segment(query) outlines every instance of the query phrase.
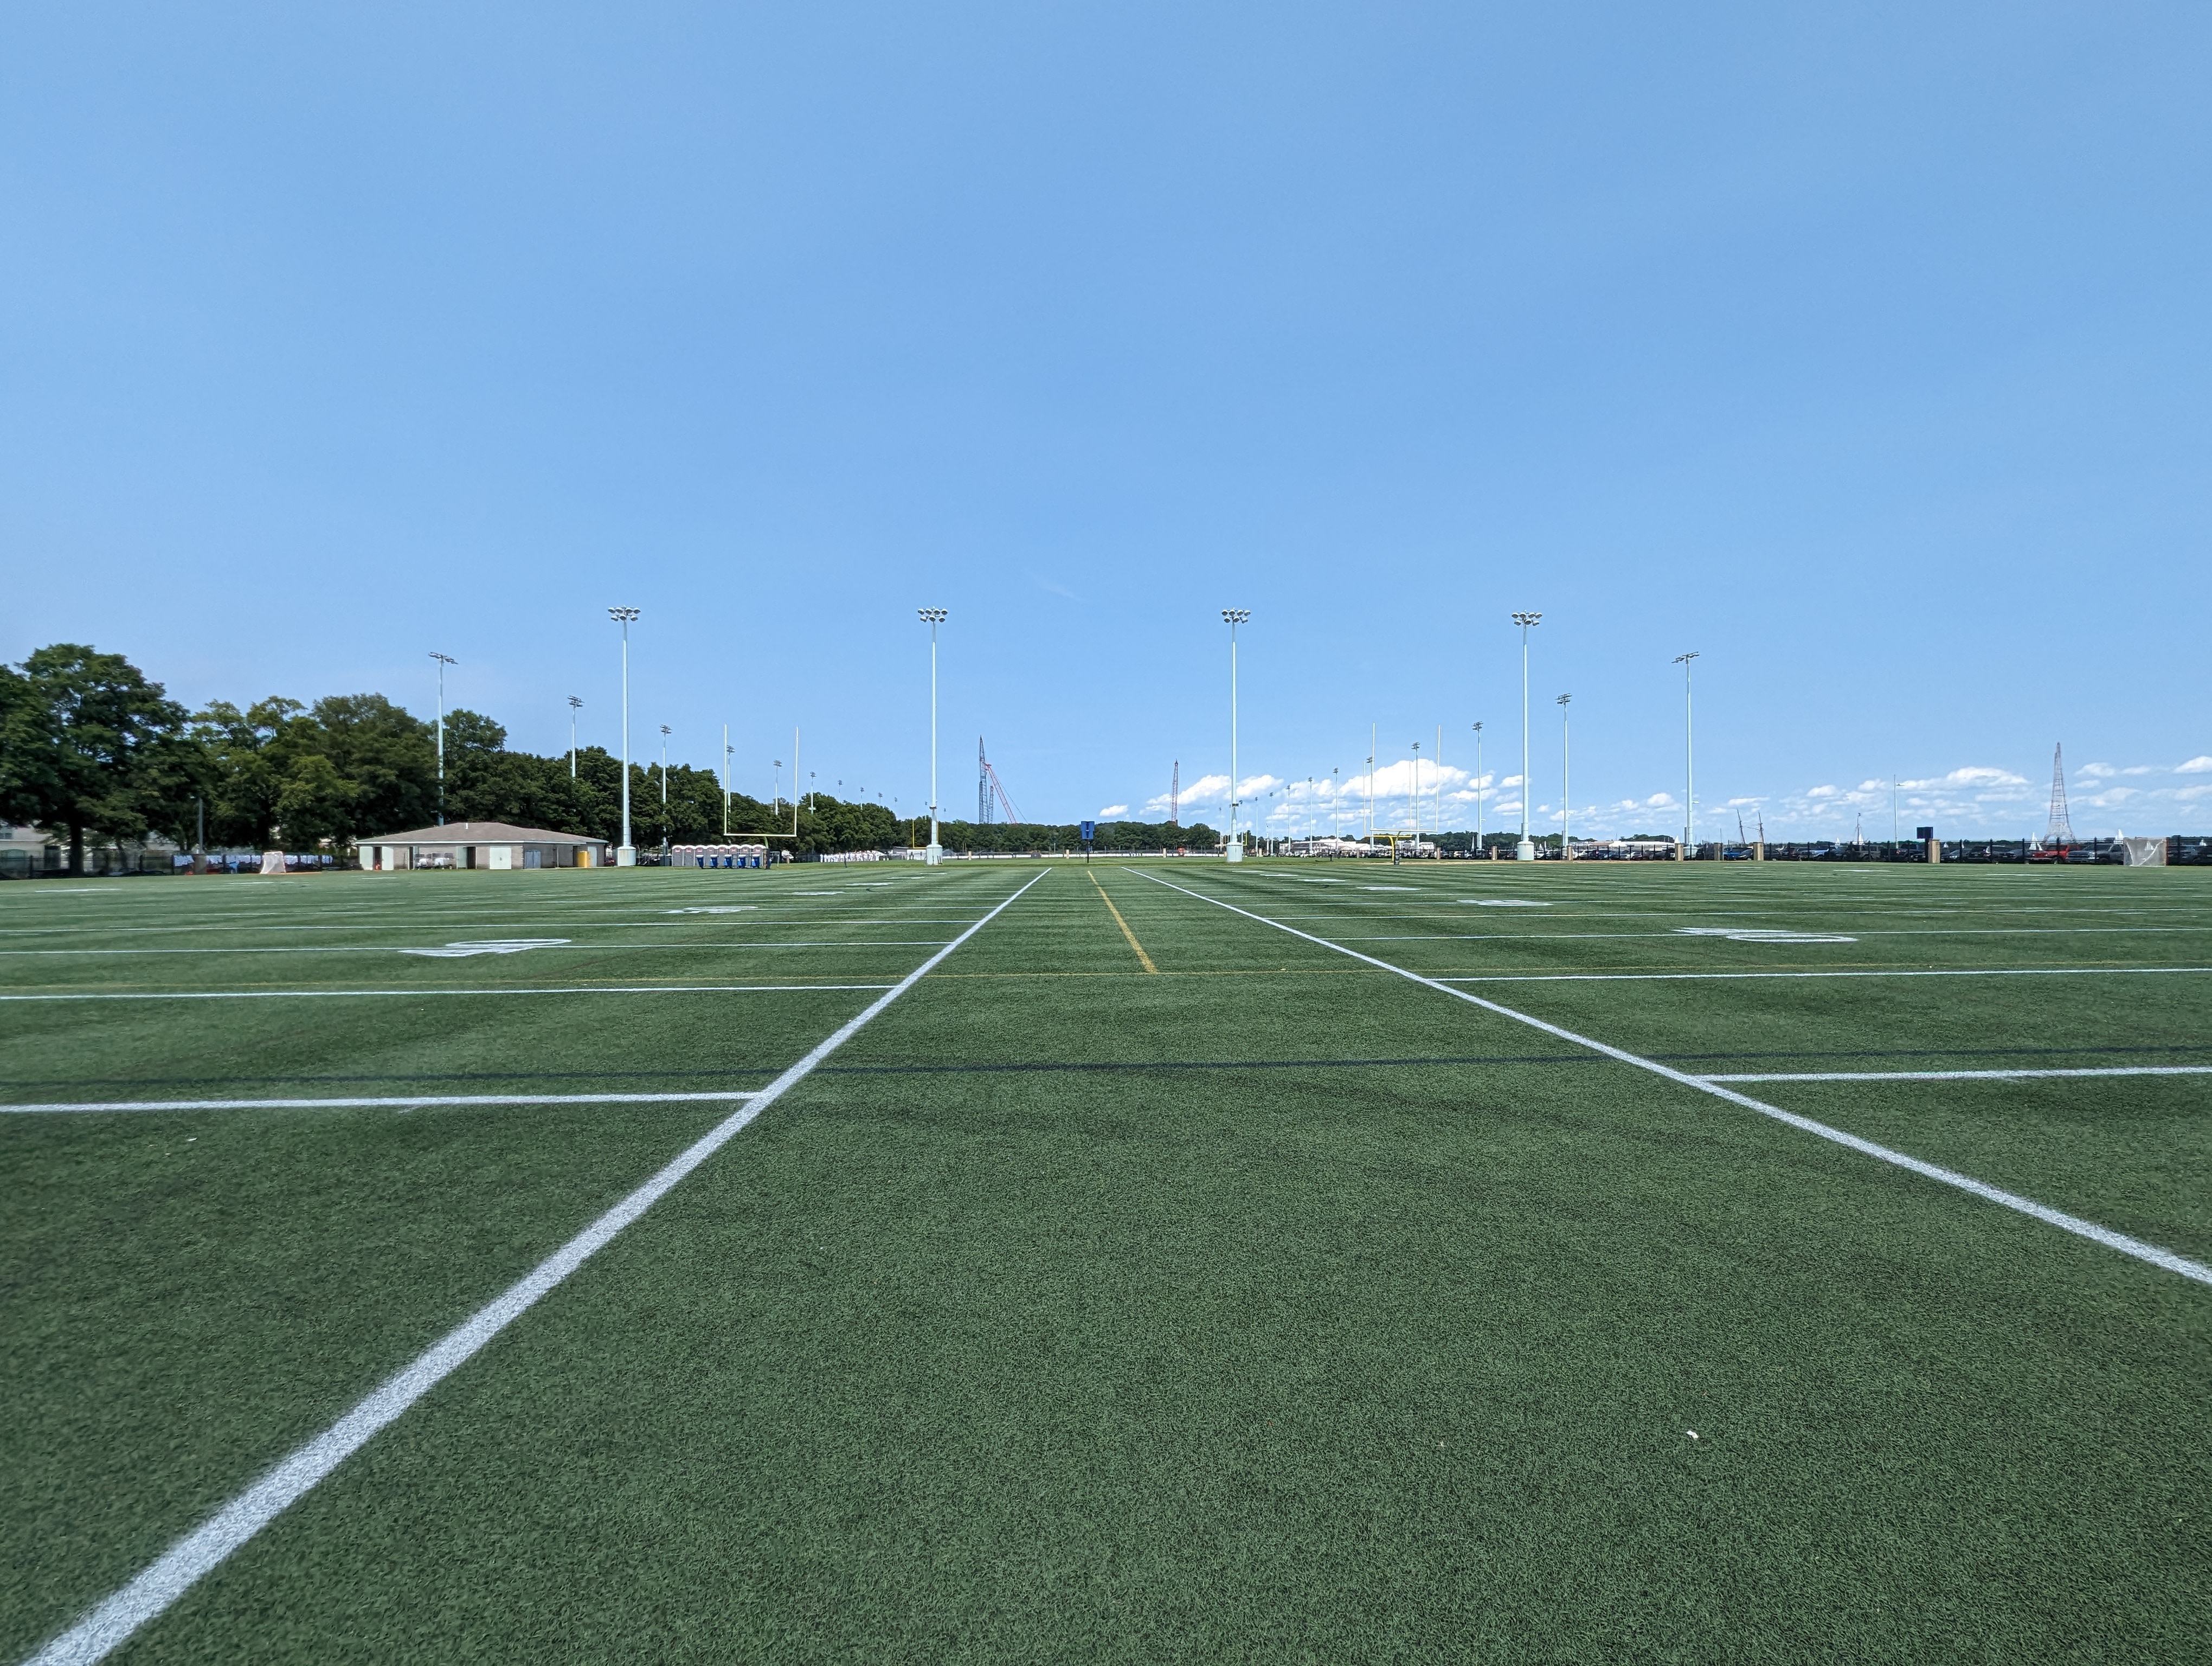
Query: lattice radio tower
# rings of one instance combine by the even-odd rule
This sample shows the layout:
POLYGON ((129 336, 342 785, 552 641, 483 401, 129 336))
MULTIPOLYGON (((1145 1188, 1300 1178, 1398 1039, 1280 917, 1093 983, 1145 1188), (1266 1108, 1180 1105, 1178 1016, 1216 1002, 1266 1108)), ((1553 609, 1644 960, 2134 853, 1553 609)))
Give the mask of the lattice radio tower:
POLYGON ((2046 847, 2073 844, 2075 836, 2071 827, 2063 766, 2063 744, 2054 746, 2054 763, 2048 826, 2043 842, 2046 847))
POLYGON ((1171 771, 1170 814, 1168 819, 1168 825, 1179 825, 1179 760, 1176 760, 1171 771))

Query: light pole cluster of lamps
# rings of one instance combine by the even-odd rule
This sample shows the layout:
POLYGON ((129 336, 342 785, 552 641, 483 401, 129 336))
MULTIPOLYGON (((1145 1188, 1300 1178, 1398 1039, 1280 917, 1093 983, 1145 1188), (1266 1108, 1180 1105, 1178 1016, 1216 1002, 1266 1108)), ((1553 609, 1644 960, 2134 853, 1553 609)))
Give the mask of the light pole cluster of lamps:
MULTIPOLYGON (((1520 778, 1521 828, 1514 854, 1516 860, 1533 861, 1537 856, 1528 823, 1531 771, 1529 633, 1543 618, 1541 611, 1514 611, 1510 617, 1521 631, 1522 654, 1522 766, 1520 778)), ((1243 859, 1236 835, 1237 806, 1237 627, 1251 618, 1249 609, 1224 609, 1220 617, 1231 627, 1231 763, 1230 786, 1230 840, 1225 854, 1231 862, 1243 859)), ((1694 758, 1691 666, 1700 654, 1692 650, 1674 658, 1685 671, 1685 819, 1680 854, 1686 857, 1694 848, 1694 758)), ((1573 695, 1563 692, 1555 698, 1561 713, 1562 771, 1562 857, 1571 854, 1571 733, 1569 712, 1573 695)), ((1482 848, 1484 724, 1478 721, 1472 725, 1475 745, 1475 848, 1482 848)), ((1419 805, 1420 742, 1414 741, 1414 804, 1419 805)), ((1371 750, 1367 763, 1370 829, 1375 757, 1371 750)), ((1442 782, 1440 755, 1435 761, 1442 782)))
POLYGON ((445 824, 444 788, 445 776, 443 755, 444 676, 446 667, 459 663, 457 660, 441 652, 432 651, 428 654, 438 665, 438 712, 436 729, 437 819, 439 826, 445 824))
MULTIPOLYGON (((1239 831, 1238 629, 1252 618, 1249 608, 1224 608, 1219 614, 1230 632, 1231 756, 1225 860, 1237 863, 1244 857, 1239 831)), ((622 837, 614 856, 617 866, 635 866, 637 856, 632 836, 629 680, 629 627, 641 616, 635 606, 614 606, 607 611, 622 631, 622 837)), ((938 632, 950 611, 941 605, 917 608, 917 618, 930 629, 930 837, 924 860, 932 866, 941 863, 939 782, 938 632)), ((1522 657, 1522 756, 1520 836, 1515 848, 1516 860, 1534 860, 1536 853, 1528 824, 1530 766, 1529 633, 1543 618, 1539 611, 1515 611, 1510 617, 1521 630, 1522 657)), ((1692 650, 1675 657, 1685 673, 1685 816, 1682 852, 1687 854, 1694 840, 1694 762, 1692 664, 1700 654, 1692 650)), ((1571 692, 1555 697, 1562 714, 1562 854, 1571 851, 1571 692)), ((441 652, 428 654, 438 666, 438 822, 444 822, 444 668, 459 662, 441 652)), ((1475 844, 1481 848, 1484 808, 1483 721, 1472 724, 1475 746, 1475 844)), ((722 751, 724 831, 726 836, 732 751, 725 724, 722 751)), ((573 694, 567 698, 571 721, 570 765, 572 780, 577 775, 577 715, 585 702, 573 694)), ((662 726, 661 792, 664 824, 668 803, 667 743, 672 729, 662 726)), ((1338 771, 1332 768, 1333 835, 1335 830, 1334 789, 1338 771)), ((1375 761, 1368 759, 1368 786, 1371 796, 1375 761)), ((1418 797, 1419 742, 1413 742, 1418 797)), ((781 760, 775 760, 780 795, 781 760)), ((798 791, 794 752, 794 801, 798 791)))
POLYGON ((949 617, 948 610, 939 605, 917 609, 918 618, 931 628, 930 785, 929 808, 932 834, 923 858, 927 866, 940 865, 942 855, 939 835, 938 778, 938 629, 949 617))
POLYGON ((617 866, 635 866, 636 853, 632 836, 629 743, 630 736, 628 671, 629 626, 639 617, 641 610, 634 606, 615 606, 608 609, 610 618, 620 624, 622 635, 621 733, 622 737, 621 842, 616 852, 617 866))

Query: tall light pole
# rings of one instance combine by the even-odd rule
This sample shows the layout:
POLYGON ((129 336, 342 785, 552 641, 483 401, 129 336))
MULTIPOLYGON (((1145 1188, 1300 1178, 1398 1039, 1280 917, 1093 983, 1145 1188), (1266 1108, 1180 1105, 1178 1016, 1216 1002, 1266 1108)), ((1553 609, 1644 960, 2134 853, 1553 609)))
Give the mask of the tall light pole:
POLYGON ((1420 741, 1415 740, 1411 743, 1412 755, 1412 785, 1409 795, 1414 850, 1417 855, 1419 842, 1421 797, 1419 772, 1420 753, 1420 741))
POLYGON ((1485 724, 1478 720, 1472 726, 1477 750, 1475 783, 1477 801, 1475 836, 1472 854, 1478 859, 1482 855, 1482 831, 1484 786, 1482 758, 1482 733, 1485 724))
POLYGON ((428 655, 438 664, 438 715, 436 729, 437 784, 438 797, 437 812, 438 824, 443 825, 446 820, 443 797, 444 778, 443 758, 443 678, 446 666, 458 664, 457 660, 440 652, 433 651, 428 655))
POLYGON ((1674 662, 1683 666, 1685 673, 1686 757, 1685 831, 1679 860, 1688 860, 1693 848, 1694 833, 1693 709, 1692 703, 1692 663, 1699 654, 1697 650, 1677 655, 1674 662))
POLYGON ((1224 855, 1228 862, 1242 862, 1242 848, 1237 839, 1237 812, 1239 806, 1237 776, 1237 632, 1238 625, 1249 621, 1250 611, 1246 609, 1222 609, 1221 617, 1230 628, 1231 652, 1231 762, 1229 809, 1229 842, 1224 855))
POLYGON ((1569 708, 1572 697, 1571 693, 1564 693, 1556 697, 1562 714, 1563 804, 1562 815, 1563 824, 1562 860, 1571 860, 1571 769, 1569 708))
POLYGON ((1528 630, 1541 621, 1541 612, 1516 611, 1510 616, 1522 630, 1523 654, 1523 766, 1521 776, 1522 819, 1521 836, 1516 848, 1516 860, 1532 862, 1535 858, 1534 847, 1528 832, 1528 806, 1530 796, 1530 765, 1528 705, 1528 630))
POLYGON ((924 607, 917 610, 918 618, 929 625, 931 636, 930 799, 931 838, 925 854, 925 865, 939 866, 942 859, 939 814, 938 745, 938 628, 948 617, 948 610, 943 607, 924 607))
POLYGON ((722 831, 725 840, 729 836, 728 818, 731 791, 731 779, 732 749, 728 739, 728 725, 723 725, 724 737, 723 747, 724 763, 722 775, 722 831))
POLYGON ((660 765, 660 777, 663 833, 663 857, 665 862, 669 844, 667 741, 672 733, 670 726, 659 725, 663 750, 660 765))
POLYGON ((1377 726, 1370 722, 1370 748, 1366 758, 1365 788, 1366 804, 1366 823, 1365 841, 1371 854, 1374 833, 1375 769, 1377 748, 1377 726))
POLYGON ((622 632, 622 687, 621 714, 622 747, 621 842, 616 852, 617 866, 635 866, 636 853, 633 843, 631 825, 630 739, 628 678, 628 628, 641 614, 635 606, 617 606, 608 609, 611 619, 619 623, 622 632))
POLYGON ((579 696, 568 696, 568 703, 571 710, 571 772, 572 781, 577 777, 576 755, 577 751, 577 714, 583 702, 579 696))

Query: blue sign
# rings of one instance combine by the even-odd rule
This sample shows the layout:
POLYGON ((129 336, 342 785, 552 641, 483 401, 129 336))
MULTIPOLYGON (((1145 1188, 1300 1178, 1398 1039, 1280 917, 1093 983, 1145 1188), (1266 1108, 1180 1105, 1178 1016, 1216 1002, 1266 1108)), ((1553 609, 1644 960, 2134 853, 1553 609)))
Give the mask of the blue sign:
POLYGON ((1085 820, 1080 824, 1080 840, 1086 843, 1092 842, 1095 838, 1096 824, 1094 821, 1085 820))

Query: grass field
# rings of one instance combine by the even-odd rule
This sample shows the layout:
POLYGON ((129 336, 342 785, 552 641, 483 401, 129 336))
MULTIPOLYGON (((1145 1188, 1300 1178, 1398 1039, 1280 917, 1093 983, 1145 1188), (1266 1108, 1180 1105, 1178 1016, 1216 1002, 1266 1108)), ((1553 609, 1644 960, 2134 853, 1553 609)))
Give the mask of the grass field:
POLYGON ((123 1661, 2201 1660, 2212 1613, 2212 873, 2179 870, 1139 861, 307 877, 0 885, 0 1135, 6 1151, 0 1657, 123 1661))

